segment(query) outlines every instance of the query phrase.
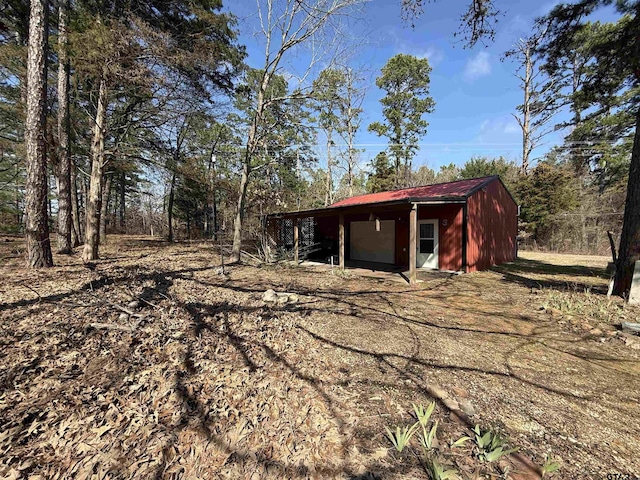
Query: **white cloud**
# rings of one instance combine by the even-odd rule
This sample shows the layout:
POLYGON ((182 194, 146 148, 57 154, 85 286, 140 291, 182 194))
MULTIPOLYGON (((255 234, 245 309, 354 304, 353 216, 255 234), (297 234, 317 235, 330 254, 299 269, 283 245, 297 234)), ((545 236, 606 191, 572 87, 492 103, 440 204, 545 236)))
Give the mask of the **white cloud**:
POLYGON ((414 56, 418 58, 424 58, 428 59, 431 67, 438 65, 445 57, 443 50, 434 45, 429 45, 425 46, 418 43, 409 43, 402 38, 395 29, 390 29, 388 33, 394 46, 395 52, 414 56))
POLYGON ((423 50, 415 50, 412 54, 419 58, 425 58, 429 60, 429 64, 433 67, 439 64, 444 58, 444 54, 441 50, 434 46, 429 46, 423 50))
POLYGON ((504 115, 502 116, 483 120, 478 128, 478 141, 491 141, 500 138, 504 138, 503 135, 507 135, 509 139, 514 138, 515 134, 522 133, 515 119, 510 115, 504 115))
POLYGON ((504 127, 503 132, 503 133, 508 134, 521 133, 521 130, 515 119, 511 119, 511 121, 508 121, 504 127))
POLYGON ((484 51, 480 51, 476 56, 468 60, 463 73, 465 80, 470 82, 487 75, 491 74, 490 54, 484 51))

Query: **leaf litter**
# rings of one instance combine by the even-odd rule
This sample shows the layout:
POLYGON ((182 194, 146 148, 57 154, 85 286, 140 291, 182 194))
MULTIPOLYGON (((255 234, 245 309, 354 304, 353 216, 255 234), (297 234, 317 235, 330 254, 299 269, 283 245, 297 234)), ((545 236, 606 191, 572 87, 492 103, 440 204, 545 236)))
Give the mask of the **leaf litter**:
MULTIPOLYGON (((637 374, 637 354, 626 350, 617 358, 593 360, 603 366, 615 362, 620 375, 590 371, 576 357, 591 355, 602 347, 594 340, 579 344, 572 332, 558 331, 542 311, 525 319, 499 306, 506 296, 512 296, 512 308, 522 313, 521 297, 530 303, 538 300, 523 287, 494 291, 500 282, 498 274, 427 280, 419 290, 372 280, 278 267, 231 266, 226 276, 217 274, 216 258, 210 246, 198 244, 171 245, 142 238, 114 237, 103 251, 103 260, 86 268, 77 257, 56 257, 59 268, 36 272, 22 268, 20 258, 9 258, 0 271, 5 280, 0 289, 0 475, 5 478, 426 478, 417 459, 393 455, 384 437, 384 426, 404 422, 411 403, 430 402, 436 384, 465 389, 482 412, 473 420, 502 426, 532 459, 541 459, 550 449, 574 464, 563 471, 574 478, 590 478, 597 473, 613 471, 638 472, 630 457, 636 424, 625 412, 636 400, 622 384, 637 374), (301 299, 295 306, 267 307, 260 297, 268 289, 296 292, 301 299), (608 388, 612 398, 597 403, 567 399, 564 390, 580 395, 608 388), (561 376, 559 393, 542 389, 539 384, 554 378, 562 364, 575 370, 573 377, 561 376), (597 433, 606 436, 607 450, 592 455, 597 433), (625 417, 617 424, 611 422, 610 404, 617 403, 625 417), (591 415, 583 423, 566 421, 591 407, 591 415), (481 347, 498 336, 493 355, 485 355, 481 347), (514 350, 508 346, 531 335, 534 340, 514 350), (569 346, 553 358, 553 347, 570 339, 569 346), (545 342, 546 358, 540 358, 539 342, 545 342), (488 327, 484 318, 495 318, 495 327, 488 327), (499 326, 505 335, 490 333, 499 326), (604 427, 593 419, 607 418, 604 427), (570 414, 553 413, 564 407, 570 414)), ((437 408, 442 446, 466 433, 468 427, 455 421, 443 404, 437 408)), ((474 474, 476 467, 463 454, 452 457, 459 471, 474 474)))

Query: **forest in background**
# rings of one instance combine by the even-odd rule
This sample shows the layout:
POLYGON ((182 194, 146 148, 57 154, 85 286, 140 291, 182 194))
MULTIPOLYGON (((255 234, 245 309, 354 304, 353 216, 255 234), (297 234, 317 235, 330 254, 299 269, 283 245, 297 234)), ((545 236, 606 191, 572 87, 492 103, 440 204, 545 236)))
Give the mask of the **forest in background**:
MULTIPOLYGON (((345 18, 362 14, 366 2, 351 0, 314 2, 315 10, 295 0, 271 2, 255 7, 261 12, 261 34, 266 44, 263 69, 248 68, 244 47, 238 44, 237 20, 216 0, 165 3, 148 0, 142 2, 38 1, 9 0, 3 7, 0 28, 0 232, 24 234, 28 184, 28 85, 29 14, 34 19, 34 4, 41 5, 45 88, 40 144, 46 168, 43 172, 48 228, 57 234, 59 252, 85 243, 84 259, 98 258, 98 245, 111 233, 160 235, 172 240, 224 237, 239 255, 240 245, 258 238, 263 214, 325 206, 354 194, 499 174, 521 206, 521 246, 567 252, 609 254, 608 230, 620 238, 639 99, 633 61, 638 2, 620 5, 620 18, 614 23, 590 22, 588 16, 601 2, 583 2, 579 13, 562 4, 533 26, 531 37, 518 39, 506 56, 521 84, 523 103, 513 108, 522 133, 522 159, 471 157, 436 170, 412 164, 421 142, 428 138, 426 118, 439 100, 429 95, 429 60, 401 54, 391 58, 375 80, 385 95, 380 104, 385 121, 364 125, 361 106, 367 87, 363 77, 340 53, 348 41, 345 18), (318 44, 324 49, 309 53, 309 68, 300 82, 282 74, 282 59, 318 44), (357 131, 367 128, 388 143, 370 160, 356 141, 357 131), (551 131, 559 129, 567 133, 563 142, 541 158, 532 158, 532 152, 551 131), (558 112, 569 112, 568 120, 558 124, 558 112)), ((484 24, 474 24, 465 12, 470 44, 492 31, 484 24)), ((409 16, 421 7, 421 2, 402 2, 409 16)))

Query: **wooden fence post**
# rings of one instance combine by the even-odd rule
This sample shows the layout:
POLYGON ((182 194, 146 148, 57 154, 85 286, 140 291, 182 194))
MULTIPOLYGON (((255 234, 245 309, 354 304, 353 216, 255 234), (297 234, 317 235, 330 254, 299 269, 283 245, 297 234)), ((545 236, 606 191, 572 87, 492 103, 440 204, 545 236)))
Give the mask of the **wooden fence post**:
POLYGON ((345 265, 345 235, 344 218, 344 214, 340 214, 339 217, 339 268, 344 271, 345 265))
POLYGON ((298 265, 299 261, 299 219, 294 217, 293 222, 293 230, 294 252, 294 262, 296 266, 298 265))
POLYGON ((413 204, 410 212, 409 233, 409 281, 410 285, 416 284, 417 280, 416 264, 417 260, 416 255, 417 257, 417 205, 413 204))

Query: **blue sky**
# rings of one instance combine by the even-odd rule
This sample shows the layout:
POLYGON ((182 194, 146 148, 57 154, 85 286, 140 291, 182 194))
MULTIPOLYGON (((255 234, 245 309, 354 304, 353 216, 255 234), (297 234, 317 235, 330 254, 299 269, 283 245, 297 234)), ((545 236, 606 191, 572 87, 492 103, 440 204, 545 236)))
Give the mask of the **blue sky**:
MULTIPOLYGON (((368 88, 365 100, 362 127, 358 136, 358 143, 364 145, 363 164, 385 148, 386 139, 368 132, 366 126, 382 118, 380 100, 384 93, 375 86, 375 78, 390 57, 402 53, 428 58, 432 67, 430 93, 435 102, 435 111, 423 117, 430 123, 414 161, 414 168, 425 164, 434 169, 451 162, 461 165, 474 155, 502 156, 519 163, 521 159, 521 132, 512 114, 523 97, 514 73, 517 66, 509 60, 501 61, 502 56, 519 38, 529 32, 535 18, 548 12, 557 2, 533 2, 529 0, 497 0, 496 5, 506 14, 499 19, 495 41, 468 49, 453 35, 458 29, 460 16, 466 8, 469 0, 437 0, 433 3, 425 2, 424 12, 412 29, 401 21, 400 0, 373 0, 364 6, 360 19, 350 26, 353 37, 364 39, 363 45, 354 49, 349 62, 352 66, 365 69, 368 88)), ((248 62, 253 67, 263 66, 264 58, 262 39, 254 34, 257 27, 256 4, 251 0, 244 0, 226 6, 239 17, 240 42, 247 46, 248 62)), ((304 68, 307 57, 299 53, 283 63, 283 72, 296 72, 304 68)), ((533 151, 533 157, 539 157, 552 146, 561 141, 561 132, 554 132, 545 139, 545 145, 533 151)))

